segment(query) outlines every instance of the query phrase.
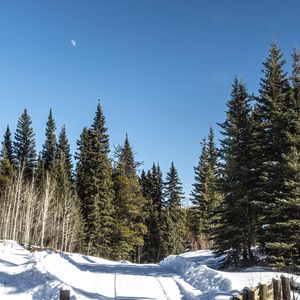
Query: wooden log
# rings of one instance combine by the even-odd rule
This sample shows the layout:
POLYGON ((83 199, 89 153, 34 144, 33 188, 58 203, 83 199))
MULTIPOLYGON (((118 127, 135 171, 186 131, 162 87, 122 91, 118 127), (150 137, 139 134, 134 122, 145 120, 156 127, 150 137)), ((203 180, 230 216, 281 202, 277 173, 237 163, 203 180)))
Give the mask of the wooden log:
POLYGON ((248 288, 245 288, 243 291, 243 300, 255 300, 255 292, 252 290, 248 288))
POLYGON ((68 290, 60 290, 60 300, 70 300, 70 291, 68 290))
POLYGON ((281 284, 280 280, 276 279, 271 280, 273 281, 273 290, 274 300, 281 300, 282 298, 282 293, 281 284))
POLYGON ((290 279, 284 276, 281 276, 282 292, 282 294, 283 300, 291 300, 291 284, 290 279))
POLYGON ((262 300, 268 300, 268 286, 265 284, 261 284, 259 287, 259 299, 262 300))

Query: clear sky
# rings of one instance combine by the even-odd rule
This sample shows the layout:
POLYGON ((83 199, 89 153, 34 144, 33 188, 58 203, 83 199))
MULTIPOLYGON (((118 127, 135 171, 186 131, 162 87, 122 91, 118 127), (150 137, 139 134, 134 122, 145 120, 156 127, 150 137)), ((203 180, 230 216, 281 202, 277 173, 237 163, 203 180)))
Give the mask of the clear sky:
POLYGON ((173 159, 177 167, 187 196, 190 192, 194 175, 193 168, 197 163, 200 150, 200 141, 208 132, 210 125, 218 132, 217 122, 222 122, 225 117, 226 102, 229 98, 232 80, 237 75, 245 81, 251 94, 257 92, 261 70, 271 42, 275 39, 284 51, 289 62, 292 48, 300 44, 300 1, 258 0, 251 1, 231 0, 208 1, 196 0, 44 0, 1 0, 0 5, 0 133, 2 137, 7 123, 14 132, 18 118, 26 107, 32 118, 39 151, 44 140, 44 130, 48 112, 52 108, 58 129, 65 123, 73 153, 76 148, 76 142, 84 126, 90 126, 97 104, 97 99, 101 98, 110 136, 111 146, 123 143, 127 131, 138 161, 144 161, 144 166, 147 170, 153 162, 159 162, 165 173, 173 159), (76 40, 76 46, 71 45, 71 40, 76 40))

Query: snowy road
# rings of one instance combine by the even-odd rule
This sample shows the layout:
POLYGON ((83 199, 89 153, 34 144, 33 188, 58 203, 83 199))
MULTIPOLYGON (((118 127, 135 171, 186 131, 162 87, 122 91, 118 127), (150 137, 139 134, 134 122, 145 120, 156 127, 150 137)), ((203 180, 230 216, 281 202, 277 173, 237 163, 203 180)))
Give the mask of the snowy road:
MULTIPOLYGON (((77 254, 55 253, 51 251, 46 251, 30 253, 15 242, 0 243, 0 300, 54 300, 59 299, 59 294, 62 289, 70 290, 71 300, 95 299, 100 300, 205 300, 228 300, 245 287, 255 287, 260 282, 268 283, 274 278, 280 278, 281 273, 263 271, 259 267, 248 269, 243 272, 226 272, 217 270, 218 261, 210 251, 202 250, 168 257, 158 265, 154 264, 147 264, 141 265, 124 262, 116 262, 94 257, 77 254)), ((300 288, 300 277, 289 274, 285 276, 293 276, 294 283, 300 288)))
POLYGON ((180 300, 184 299, 174 278, 175 274, 167 268, 154 264, 143 265, 110 261, 99 258, 86 256, 75 254, 55 253, 48 251, 30 253, 14 242, 13 247, 7 247, 2 248, 0 264, 0 299, 44 299, 58 299, 59 290, 68 288, 71 292, 71 299, 137 300, 148 300, 152 299, 163 300, 180 300))

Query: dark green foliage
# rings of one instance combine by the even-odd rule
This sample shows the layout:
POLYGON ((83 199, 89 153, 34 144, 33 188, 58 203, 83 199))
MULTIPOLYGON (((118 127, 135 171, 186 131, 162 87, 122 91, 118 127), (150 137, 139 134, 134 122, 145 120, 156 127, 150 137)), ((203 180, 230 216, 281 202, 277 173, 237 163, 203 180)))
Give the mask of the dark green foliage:
POLYGON ((184 211, 181 206, 181 201, 184 197, 182 185, 178 176, 177 171, 173 162, 172 163, 170 169, 166 177, 164 193, 165 203, 162 214, 162 218, 163 222, 161 238, 161 255, 164 257, 170 254, 178 254, 184 251, 187 233, 186 230, 186 220, 184 211))
POLYGON ((105 126, 105 120, 104 113, 103 115, 101 104, 99 99, 98 103, 96 113, 91 127, 94 131, 98 137, 99 141, 99 145, 101 145, 101 148, 99 149, 102 154, 108 155, 109 151, 109 137, 107 133, 107 129, 105 126))
POLYGON ((244 84, 236 78, 232 86, 231 98, 227 104, 227 120, 221 125, 223 138, 221 142, 222 170, 221 188, 224 195, 224 198, 217 210, 218 221, 213 231, 214 250, 217 255, 221 255, 226 254, 224 264, 236 263, 243 257, 244 262, 248 264, 253 264, 254 260, 251 248, 254 244, 256 219, 253 210, 253 200, 251 192, 251 162, 252 158, 251 121, 250 116, 251 108, 247 91, 244 84))
POLYGON ((104 116, 100 114, 101 108, 99 103, 92 128, 86 128, 84 129, 78 142, 77 165, 77 191, 81 202, 83 217, 85 224, 85 242, 88 253, 100 255, 106 257, 111 256, 112 246, 111 241, 114 230, 113 209, 112 201, 113 193, 112 170, 110 161, 107 155, 109 147, 108 142, 107 130, 104 126, 105 122, 104 116))
POLYGON ((72 156, 70 151, 70 147, 66 133, 66 131, 65 126, 63 126, 59 135, 58 143, 57 145, 56 158, 60 160, 61 159, 63 159, 65 165, 64 168, 66 170, 70 182, 73 182, 73 171, 72 156))
POLYGON ((37 161, 37 165, 35 173, 35 184, 38 189, 42 190, 45 186, 46 175, 45 162, 42 158, 40 153, 37 161))
POLYGON ((2 143, 1 155, 0 166, 0 195, 1 197, 4 193, 6 189, 12 181, 14 176, 15 171, 13 166, 12 155, 12 143, 11 143, 9 127, 8 126, 4 136, 4 140, 2 143))
POLYGON ((142 260, 149 262, 158 262, 161 258, 160 252, 161 248, 161 233, 162 219, 161 221, 162 214, 163 192, 163 183, 162 174, 159 165, 153 164, 152 168, 145 174, 144 169, 141 175, 141 179, 140 179, 143 195, 147 201, 145 206, 145 210, 147 213, 146 225, 147 227, 147 234, 144 239, 145 241, 143 249, 143 255, 142 260))
POLYGON ((2 143, 1 157, 9 160, 10 163, 13 164, 13 148, 11 138, 11 133, 8 125, 7 127, 4 135, 4 139, 2 143))
POLYGON ((194 169, 195 173, 195 180, 191 194, 191 198, 192 206, 189 212, 189 224, 192 235, 192 243, 194 249, 205 248, 210 246, 208 241, 210 237, 210 233, 215 223, 214 211, 221 201, 221 194, 218 188, 218 153, 214 141, 214 133, 212 128, 210 128, 210 132, 208 138, 208 144, 205 138, 203 140, 201 153, 198 164, 194 169))
POLYGON ((36 155, 34 133, 32 127, 32 122, 30 117, 25 109, 18 121, 17 128, 15 134, 15 140, 13 144, 14 154, 14 159, 15 163, 18 168, 24 168, 24 174, 25 178, 30 179, 33 175, 36 165, 36 155))
POLYGON ((119 163, 123 164, 124 170, 126 175, 129 176, 135 176, 136 174, 136 168, 137 164, 134 160, 134 155, 132 151, 132 149, 129 143, 128 137, 127 133, 126 135, 124 145, 124 146, 120 148, 119 153, 119 163))
POLYGON ((52 110, 50 109, 48 120, 46 124, 46 130, 45 134, 46 138, 45 143, 43 146, 42 154, 42 158, 44 162, 44 167, 46 171, 50 169, 55 158, 56 154, 56 137, 55 133, 56 127, 54 119, 52 114, 52 110))
POLYGON ((299 167, 299 117, 298 81, 299 68, 295 52, 292 76, 292 89, 289 84, 286 73, 283 69, 285 62, 281 51, 274 42, 270 50, 269 56, 264 64, 263 77, 261 81, 260 95, 257 99, 258 107, 257 107, 260 124, 257 128, 257 149, 256 156, 260 157, 258 169, 261 181, 258 186, 258 204, 260 219, 259 241, 268 257, 268 261, 274 266, 281 268, 287 267, 291 268, 299 258, 299 242, 295 232, 299 232, 300 228, 299 215, 300 210, 299 167))
POLYGON ((115 195, 114 200, 116 225, 117 224, 115 239, 116 255, 117 258, 128 259, 135 262, 140 262, 142 248, 144 243, 144 237, 147 231, 147 228, 144 223, 147 216, 146 212, 144 211, 146 200, 143 196, 141 186, 136 173, 134 157, 131 147, 128 140, 128 136, 126 135, 124 146, 118 149, 118 161, 114 170, 114 174, 113 178, 115 195))
MULTIPOLYGON (((270 49, 269 56, 264 64, 263 72, 264 76, 261 80, 259 94, 257 101, 257 114, 258 120, 256 128, 256 141, 257 147, 255 152, 258 174, 256 185, 257 205, 259 212, 260 229, 258 238, 260 243, 268 257, 268 261, 273 265, 281 268, 292 264, 291 259, 294 249, 295 244, 289 239, 291 229, 287 223, 296 221, 292 211, 299 209, 299 200, 298 159, 299 148, 298 133, 299 119, 293 99, 291 96, 290 88, 286 73, 283 68, 285 63, 282 57, 282 53, 274 42, 270 49)), ((296 229, 296 224, 290 224, 296 229)))
POLYGON ((202 144, 202 149, 201 153, 197 167, 194 167, 195 175, 195 181, 193 185, 193 189, 191 193, 191 201, 193 205, 190 209, 190 227, 193 237, 192 243, 194 248, 201 248, 200 244, 207 236, 210 218, 212 214, 211 208, 210 190, 210 184, 209 180, 212 179, 208 159, 208 154, 206 141, 207 140, 203 139, 202 144))

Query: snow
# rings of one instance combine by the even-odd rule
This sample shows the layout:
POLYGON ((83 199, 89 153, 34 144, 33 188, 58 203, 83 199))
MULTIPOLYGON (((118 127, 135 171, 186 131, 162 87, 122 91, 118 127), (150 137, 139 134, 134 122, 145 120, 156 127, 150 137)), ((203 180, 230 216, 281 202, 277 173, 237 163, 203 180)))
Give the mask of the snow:
MULTIPOLYGON (((210 251, 201 251, 191 252, 176 256, 170 256, 158 264, 134 264, 124 261, 116 262, 94 257, 77 254, 59 252, 59 254, 49 250, 30 253, 17 243, 13 241, 0 242, 0 299, 8 300, 13 299, 21 300, 33 299, 38 300, 59 299, 60 290, 65 289, 70 290, 71 299, 99 299, 140 300, 144 299, 173 300, 182 300, 197 299, 206 300, 210 299, 227 300, 234 294, 238 293, 246 286, 256 286, 260 282, 267 282, 274 278, 282 273, 267 272, 258 268, 247 269, 243 272, 224 272, 217 270, 218 264, 218 259, 214 258, 210 251)), ((300 277, 293 276, 299 286, 300 286, 300 277)))

